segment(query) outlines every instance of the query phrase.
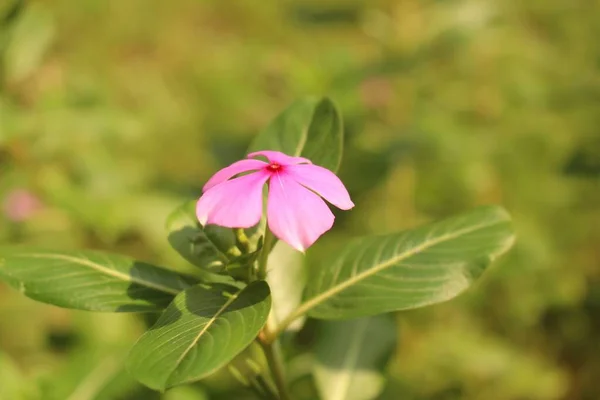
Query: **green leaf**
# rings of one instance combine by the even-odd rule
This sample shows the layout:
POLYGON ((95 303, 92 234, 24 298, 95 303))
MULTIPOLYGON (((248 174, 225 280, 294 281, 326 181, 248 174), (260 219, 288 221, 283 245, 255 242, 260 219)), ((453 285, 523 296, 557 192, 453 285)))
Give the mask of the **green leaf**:
POLYGON ((343 142, 343 129, 341 116, 332 100, 325 98, 318 99, 310 97, 297 100, 281 113, 255 138, 250 147, 250 152, 264 150, 276 150, 289 155, 306 157, 316 164, 336 172, 341 162, 343 142))
POLYGON ((151 388, 161 390, 177 385, 198 380, 217 370, 231 360, 253 341, 266 322, 271 304, 270 290, 265 281, 257 281, 240 290, 224 285, 215 285, 211 288, 195 286, 179 294, 164 312, 155 325, 139 339, 130 352, 127 366, 132 375, 141 382, 151 388))
POLYGON ((252 279, 254 268, 255 263, 260 254, 262 250, 263 244, 261 238, 257 247, 257 250, 253 252, 244 254, 231 260, 226 266, 226 270, 229 275, 234 278, 246 282, 252 279))
POLYGON ((485 206, 443 221, 400 233, 362 238, 349 243, 328 268, 313 269, 305 294, 306 301, 298 310, 308 311, 310 316, 323 319, 342 319, 373 315, 391 311, 416 308, 449 300, 467 289, 497 257, 508 250, 515 240, 508 213, 501 208, 493 206, 485 206))
POLYGON ((338 321, 323 321, 319 333, 315 351, 316 355, 316 364, 314 370, 314 375, 320 395, 323 400, 369 400, 378 396, 383 389, 385 381, 378 367, 390 352, 395 343, 395 326, 388 316, 377 316, 358 320, 338 321))
MULTIPOLYGON (((282 241, 278 241, 275 245, 269 256, 267 264, 267 269, 268 273, 267 280, 271 289, 273 300, 273 306, 271 311, 273 315, 273 320, 278 322, 282 320, 301 304, 304 287, 306 281, 304 259, 304 255, 291 247, 286 243, 282 241)), ((289 330, 296 331, 301 329, 305 321, 304 317, 296 320, 286 328, 289 330)))
POLYGON ((94 251, 58 251, 35 248, 15 247, 0 248, 0 278, 32 299, 66 308, 95 311, 130 312, 155 311, 164 309, 172 300, 175 295, 191 285, 191 278, 185 277, 174 272, 123 256, 94 251))
MULTIPOLYGON (((196 201, 188 201, 177 208, 167 217, 166 228, 168 235, 168 240, 171 245, 181 256, 194 265, 213 272, 222 272, 230 261, 234 260, 243 254, 236 245, 236 239, 232 229, 214 225, 201 226, 198 221, 195 212, 196 201)), ((250 241, 251 251, 256 251, 260 237, 262 233, 261 224, 255 227, 243 230, 250 241)))

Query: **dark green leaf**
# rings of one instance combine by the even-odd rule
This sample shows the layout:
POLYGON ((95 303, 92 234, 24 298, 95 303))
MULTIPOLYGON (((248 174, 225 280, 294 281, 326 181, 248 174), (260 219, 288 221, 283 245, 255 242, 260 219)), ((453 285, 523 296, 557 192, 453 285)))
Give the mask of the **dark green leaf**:
POLYGON ((314 373, 318 389, 323 400, 369 400, 378 396, 382 389, 385 381, 378 367, 390 352, 395 343, 395 326, 388 316, 377 316, 355 320, 322 322, 316 346, 316 362, 314 373))
MULTIPOLYGON (((166 227, 168 234, 168 240, 171 245, 181 256, 194 265, 213 272, 222 272, 230 261, 242 256, 242 252, 236 245, 236 239, 234 233, 231 229, 215 225, 209 225, 202 227, 199 223, 195 214, 195 207, 196 201, 190 201, 183 204, 172 212, 167 218, 166 227)), ((256 251, 262 231, 260 225, 244 230, 250 242, 251 251, 256 251)))
POLYGON ((216 285, 211 288, 200 286, 193 287, 179 294, 152 328, 141 337, 131 350, 128 361, 128 369, 140 382, 154 389, 163 390, 169 387, 198 380, 213 372, 230 361, 247 346, 251 343, 265 323, 269 314, 271 299, 268 285, 263 281, 257 281, 240 290, 224 285, 216 285))
POLYGON ((250 147, 250 151, 275 150, 294 156, 302 156, 308 158, 314 163, 320 165, 333 171, 337 171, 342 158, 343 136, 342 118, 334 103, 328 98, 305 98, 296 101, 274 119, 254 140, 250 147))
POLYGON ((302 307, 312 317, 326 319, 341 319, 372 315, 397 310, 416 308, 449 300, 465 290, 478 278, 494 259, 509 249, 514 241, 509 215, 503 209, 493 206, 486 206, 446 220, 415 229, 395 234, 366 237, 350 242, 328 268, 314 268, 305 293, 306 302, 302 307))
POLYGON ((226 266, 226 270, 229 275, 234 278, 243 281, 248 282, 254 276, 255 264, 256 261, 261 252, 263 245, 262 237, 259 241, 256 251, 249 253, 244 254, 231 260, 226 266))
POLYGON ((133 312, 162 310, 168 305, 176 294, 190 286, 190 278, 184 277, 174 272, 132 259, 128 257, 93 251, 58 251, 20 247, 0 247, 0 278, 4 280, 27 296, 35 300, 67 308, 95 311, 133 312))

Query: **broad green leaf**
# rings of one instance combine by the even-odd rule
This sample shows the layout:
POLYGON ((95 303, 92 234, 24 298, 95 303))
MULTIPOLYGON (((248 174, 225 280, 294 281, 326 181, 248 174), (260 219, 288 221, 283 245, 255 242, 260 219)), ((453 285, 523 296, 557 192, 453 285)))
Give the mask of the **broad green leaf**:
POLYGON ((254 140, 250 147, 250 151, 275 150, 294 156, 302 156, 308 158, 314 163, 336 172, 341 161, 343 142, 343 129, 341 116, 334 103, 329 98, 304 98, 294 102, 271 122, 254 140))
MULTIPOLYGON (((173 211, 167 218, 166 227, 168 234, 168 241, 175 250, 191 264, 213 272, 222 272, 229 262, 241 256, 242 252, 236 245, 236 237, 231 229, 215 225, 209 225, 202 227, 199 223, 195 214, 195 207, 196 201, 190 201, 183 204, 173 211)), ((251 251, 255 251, 262 231, 259 226, 244 230, 250 242, 251 251)))
POLYGON ((400 233, 360 238, 346 245, 341 254, 326 268, 313 269, 305 294, 306 302, 300 307, 312 317, 324 319, 341 319, 372 315, 391 311, 416 308, 449 300, 467 289, 483 272, 493 260, 510 248, 514 240, 509 214, 501 208, 493 206, 485 206, 446 220, 400 233))
MULTIPOLYGON (((216 230, 212 233, 210 229, 205 230, 199 223, 195 215, 195 201, 190 201, 183 204, 176 209, 167 217, 166 226, 168 234, 168 240, 171 245, 181 256, 194 265, 210 270, 214 270, 218 271, 223 270, 229 259, 228 251, 232 251, 235 246, 235 238, 231 229, 221 228, 214 226, 216 230)), ((237 249, 238 255, 241 254, 237 249)), ((211 228, 210 224, 207 228, 211 228)))
POLYGON ((197 286, 190 288, 179 294, 164 312, 155 325, 141 337, 131 350, 127 364, 131 374, 142 383, 153 389, 162 390, 173 386, 198 380, 217 370, 231 360, 252 342, 266 322, 271 304, 271 299, 268 284, 263 281, 257 281, 240 290, 224 285, 215 285, 211 288, 197 286))
POLYGON ((316 364, 314 370, 314 375, 320 395, 323 400, 369 400, 378 396, 384 387, 385 379, 379 371, 379 367, 391 350, 395 343, 395 327, 389 317, 381 315, 357 320, 339 321, 324 321, 321 326, 315 351, 316 355, 316 364))
MULTIPOLYGON (((303 254, 290 247, 286 242, 278 241, 271 252, 267 264, 267 269, 268 273, 267 280, 271 289, 273 300, 273 306, 271 311, 273 320, 278 322, 282 320, 300 304, 302 300, 302 295, 306 281, 305 272, 304 258, 303 254)), ((306 318, 302 317, 295 321, 287 327, 288 330, 297 331, 301 329, 306 318)))
POLYGON ((123 256, 94 251, 59 251, 21 247, 0 247, 0 277, 25 295, 35 300, 67 308, 95 311, 130 312, 155 311, 164 309, 172 300, 175 295, 192 284, 190 277, 185 277, 174 272, 123 256))

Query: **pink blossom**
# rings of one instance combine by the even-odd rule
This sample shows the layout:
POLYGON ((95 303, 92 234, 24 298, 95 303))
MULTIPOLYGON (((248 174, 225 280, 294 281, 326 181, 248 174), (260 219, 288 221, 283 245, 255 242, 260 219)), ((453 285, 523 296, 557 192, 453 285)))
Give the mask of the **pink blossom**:
POLYGON ((343 210, 351 209, 354 205, 344 185, 334 173, 322 167, 312 164, 310 160, 300 157, 292 157, 276 151, 261 151, 249 154, 247 159, 236 162, 214 174, 204 186, 202 196, 198 201, 196 209, 197 216, 201 224, 214 224, 235 228, 246 228, 256 225, 261 219, 263 208, 263 187, 268 181, 267 219, 269 228, 275 236, 302 252, 315 242, 320 236, 333 226, 334 216, 323 199, 343 210), (265 157, 267 162, 255 158, 260 156, 265 157))
POLYGON ((15 189, 8 194, 4 200, 3 209, 5 216, 10 220, 17 222, 22 222, 28 220, 41 206, 41 204, 37 197, 27 190, 23 189, 15 189))

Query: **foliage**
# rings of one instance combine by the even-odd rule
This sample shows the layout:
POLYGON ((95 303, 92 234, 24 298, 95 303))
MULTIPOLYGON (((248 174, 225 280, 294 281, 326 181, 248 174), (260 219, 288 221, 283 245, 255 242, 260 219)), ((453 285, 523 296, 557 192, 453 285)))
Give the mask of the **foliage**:
MULTIPOLYGON (((263 220, 250 229, 203 226, 194 218, 193 204, 187 203, 176 208, 168 217, 166 223, 168 241, 181 256, 205 272, 198 279, 129 258, 104 252, 81 251, 71 252, 46 250, 28 246, 0 247, 0 277, 29 298, 60 307, 92 311, 135 312, 160 312, 160 317, 137 341, 125 359, 129 373, 146 386, 161 392, 178 385, 195 383, 229 364, 231 373, 242 383, 256 390, 261 397, 269 399, 275 395, 256 359, 249 358, 247 364, 256 366, 250 375, 239 370, 234 361, 254 340, 262 346, 280 399, 288 400, 287 382, 283 372, 283 359, 278 354, 279 336, 298 319, 307 315, 320 319, 350 319, 439 303, 455 297, 479 277, 493 259, 511 247, 514 238, 508 214, 499 207, 487 206, 441 222, 391 235, 372 235, 353 241, 325 267, 314 269, 307 280, 285 281, 280 273, 269 281, 277 291, 288 290, 292 296, 278 295, 286 308, 291 301, 296 304, 280 319, 282 306, 275 307, 272 318, 280 320, 276 326, 268 322, 272 301, 267 268, 277 261, 281 268, 303 266, 289 258, 278 256, 268 263, 273 244, 263 220)), ((347 398, 352 392, 362 399, 374 399, 381 391, 385 380, 372 364, 387 346, 368 346, 365 335, 371 331, 378 335, 379 320, 374 318, 353 321, 332 329, 323 334, 323 341, 348 342, 335 352, 316 349, 321 366, 314 377, 324 399, 347 398), (358 382, 367 386, 360 393, 349 385, 358 382), (374 370, 363 377, 362 369, 374 370), (335 337, 351 334, 341 341, 335 337)), ((337 168, 342 148, 322 143, 343 143, 339 113, 331 100, 299 100, 281 113, 267 129, 257 136, 250 149, 287 150, 292 155, 313 155, 314 162, 337 168)))
MULTIPOLYGON (((389 381, 380 396, 384 399, 482 398, 513 399, 598 398, 595 378, 600 372, 597 339, 600 291, 597 269, 600 216, 598 183, 598 48, 600 8, 590 2, 555 0, 509 3, 465 0, 410 2, 389 1, 344 1, 237 2, 235 7, 218 1, 145 1, 112 2, 59 0, 54 2, 8 0, 0 3, 0 192, 5 200, 0 231, 4 245, 20 244, 75 252, 87 248, 126 254, 133 259, 152 260, 192 279, 217 279, 221 266, 203 272, 178 256, 165 238, 164 220, 179 204, 200 194, 201 186, 214 170, 241 157, 258 131, 295 99, 326 92, 338 105, 344 118, 344 159, 338 171, 357 204, 356 212, 337 215, 336 228, 308 252, 304 266, 323 269, 350 238, 397 232, 485 204, 501 203, 512 213, 519 239, 513 251, 463 297, 442 305, 396 314, 398 350, 376 364, 389 381), (24 188, 40 202, 25 220, 17 219, 10 194, 24 188)), ((18 399, 160 399, 252 398, 227 372, 223 370, 193 386, 157 394, 136 383, 123 369, 123 355, 157 318, 150 315, 90 313, 64 310, 26 300, 16 291, 0 285, 0 323, 0 395, 18 399)), ((303 351, 319 347, 313 338, 329 326, 310 318, 298 335, 284 334, 294 392, 313 399, 317 390, 303 351)))

